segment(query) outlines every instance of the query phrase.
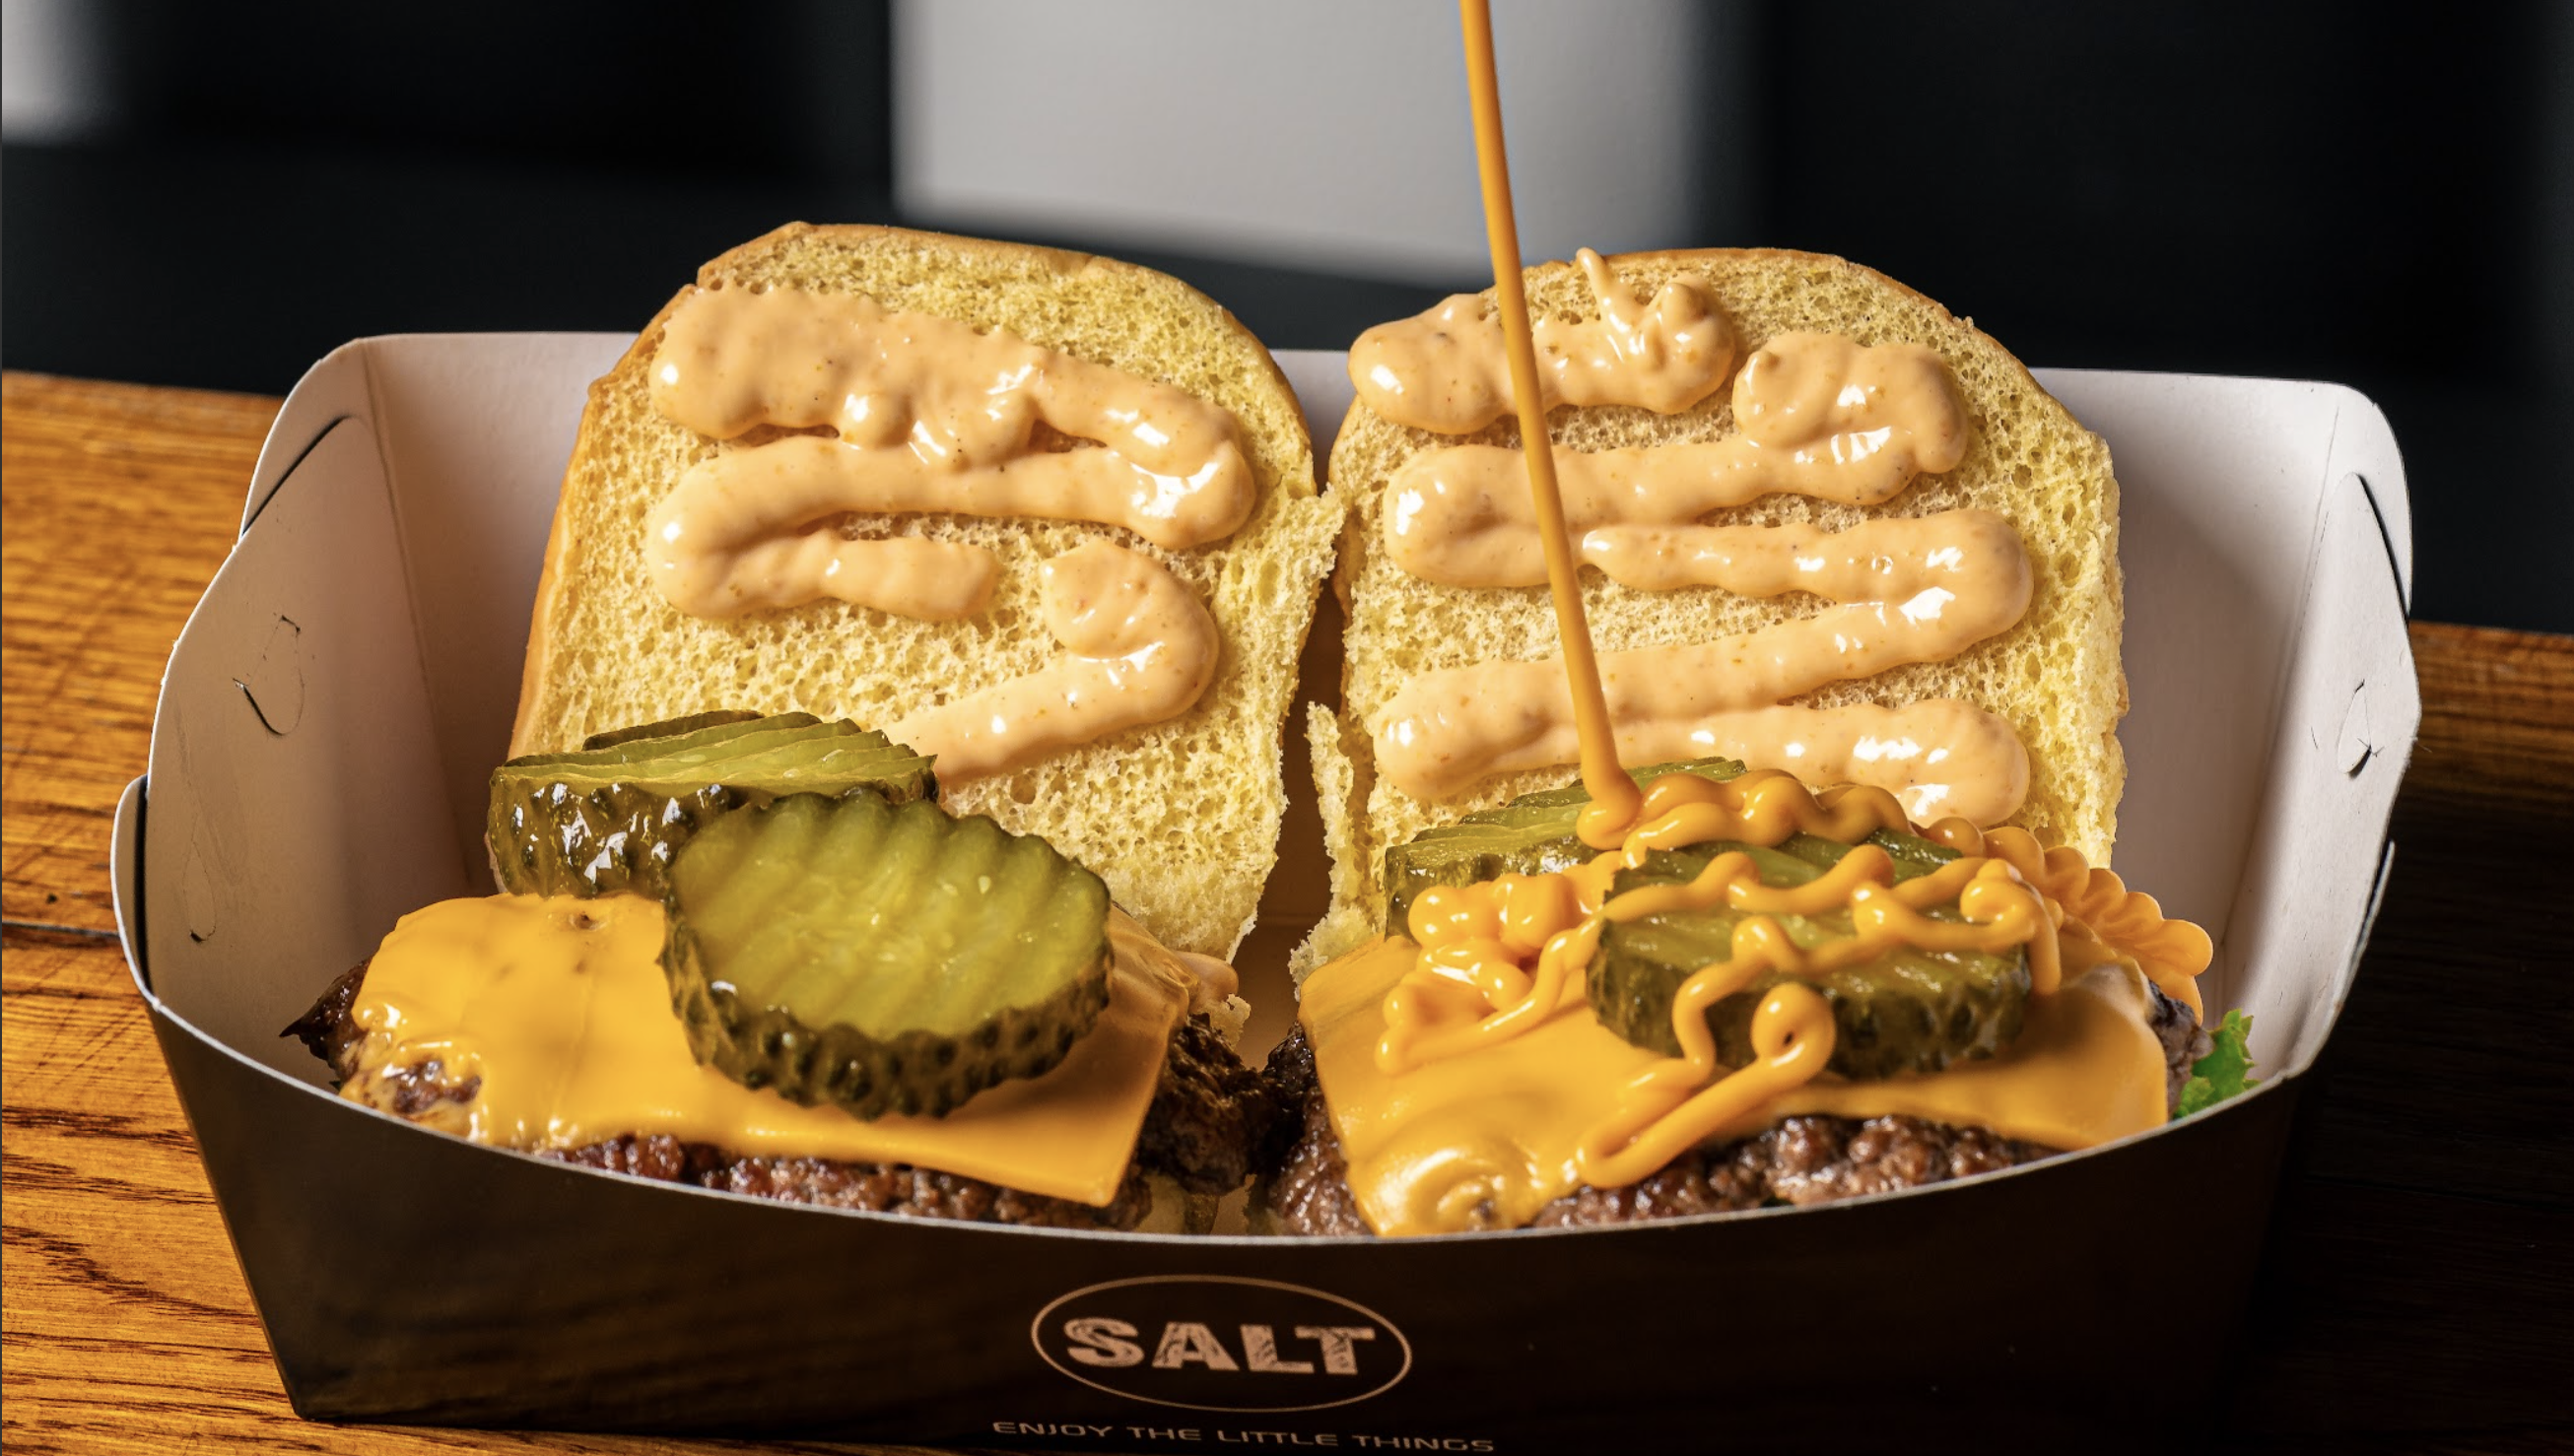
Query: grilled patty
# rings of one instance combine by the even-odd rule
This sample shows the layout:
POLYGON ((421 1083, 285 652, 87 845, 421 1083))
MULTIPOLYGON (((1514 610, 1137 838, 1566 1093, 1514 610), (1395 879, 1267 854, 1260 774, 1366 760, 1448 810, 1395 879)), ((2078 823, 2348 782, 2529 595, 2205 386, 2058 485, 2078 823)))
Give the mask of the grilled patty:
MULTIPOLYGON (((1237 1188, 1251 1175, 1258 1149, 1278 1143, 1277 1127, 1294 1119, 1270 1080, 1245 1065, 1202 1015, 1177 1029, 1123 1184, 1110 1204, 1097 1207, 909 1164, 842 1161, 807 1157, 748 1156, 662 1134, 632 1134, 541 1154, 585 1166, 781 1200, 916 1216, 1049 1227, 1125 1230, 1138 1226, 1154 1207, 1148 1175, 1166 1177, 1185 1193, 1212 1196, 1237 1188)), ((352 1073, 364 1034, 350 1015, 367 970, 363 964, 342 976, 283 1035, 297 1037, 343 1081, 352 1073)), ((413 1116, 443 1101, 471 1101, 477 1083, 446 1084, 424 1069, 396 1083, 394 1111, 413 1116)))
MULTIPOLYGON (((1580 1188, 1541 1207, 1529 1227, 1610 1225, 1780 1205, 1806 1205, 1934 1183, 2006 1168, 2053 1154, 2054 1149, 1999 1136, 1985 1128, 1960 1128, 1900 1114, 1862 1119, 1801 1114, 1750 1137, 1696 1147, 1645 1179, 1615 1188, 1580 1188)), ((1303 1108, 1301 1118, 1283 1118, 1262 1148, 1261 1177, 1252 1196, 1284 1233, 1312 1235, 1371 1236, 1347 1185, 1346 1163, 1317 1082, 1311 1050, 1300 1024, 1272 1054, 1265 1072, 1282 1103, 1303 1108)), ((2175 1099, 2192 1064, 2209 1051, 2210 1041, 2188 1009, 2156 992, 2150 1022, 2166 1055, 2168 1096, 2175 1099)))

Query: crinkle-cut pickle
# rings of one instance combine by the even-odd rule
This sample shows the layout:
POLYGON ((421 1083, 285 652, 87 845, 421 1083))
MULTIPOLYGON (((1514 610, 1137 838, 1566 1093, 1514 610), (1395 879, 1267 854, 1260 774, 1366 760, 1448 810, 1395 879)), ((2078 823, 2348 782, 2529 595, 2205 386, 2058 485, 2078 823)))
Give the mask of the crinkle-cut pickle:
POLYGON ((808 1104, 835 1103, 864 1118, 896 1112, 939 1116, 998 1082, 1048 1072, 1095 1023, 1108 998, 1107 891, 1102 881, 1037 837, 1009 834, 988 817, 955 818, 929 799, 896 804, 867 789, 835 797, 799 793, 721 816, 685 843, 671 871, 665 968, 695 1056, 737 1081, 808 1104))
POLYGON ((581 752, 525 756, 506 763, 492 777, 486 841, 501 888, 515 894, 596 896, 621 892, 662 897, 672 858, 688 838, 721 814, 797 792, 836 794, 866 786, 896 801, 935 795, 929 760, 873 731, 800 713, 767 716, 717 712, 594 736, 581 752))
MULTIPOLYGON (((582 747, 583 752, 594 752, 615 748, 631 742, 693 733, 702 729, 757 722, 762 716, 745 710, 720 709, 591 734, 585 738, 582 747)), ((790 716, 811 717, 799 714, 790 716)))
MULTIPOLYGON (((1806 976, 1767 972, 1708 1010, 1721 1062, 1740 1067, 1752 1059, 1749 1031, 1753 1011, 1772 988, 1794 979, 1820 992, 1833 1009, 1838 1033, 1829 1071, 1862 1080, 1937 1071, 1961 1060, 1992 1056, 2007 1047, 2019 1032, 2031 983, 2025 955, 1933 952, 1905 948, 1841 970, 1806 976)), ((1587 972, 1588 1001, 1603 1024, 1635 1046, 1671 1056, 1680 1055, 1672 1008, 1682 984, 1703 967, 1730 960, 1738 913, 1717 909, 1650 916, 1607 926, 1587 972)), ((1782 888, 1808 883, 1849 852, 1849 845, 1799 834, 1772 851, 1723 841, 1651 855, 1640 869, 1620 871, 1613 892, 1691 880, 1717 856, 1733 849, 1751 853, 1764 884, 1782 888)), ((1871 838, 1895 856, 1897 879, 1909 879, 1954 857, 1950 851, 1911 836, 1880 834, 1871 838)), ((1810 948, 1855 933, 1849 911, 1775 918, 1799 946, 1810 948)), ((1926 912, 1935 919, 1959 921, 1954 903, 1926 912)))
MULTIPOLYGON (((1452 823, 1424 829, 1406 844, 1388 847, 1382 859, 1388 898, 1386 924, 1389 933, 1401 933, 1414 898, 1429 887, 1473 885, 1509 873, 1528 875, 1557 873, 1585 863, 1598 854, 1575 836, 1577 818, 1591 800, 1587 788, 1577 785, 1520 796, 1499 808, 1471 813, 1452 823)), ((1639 786, 1671 773, 1688 773, 1718 781, 1732 780, 1746 771, 1738 760, 1711 758, 1658 765, 1629 771, 1639 786)))
MULTIPOLYGON (((1994 1054, 2017 1036, 2029 984, 2024 957, 1938 954, 1903 950, 1848 970, 1806 979, 1834 1006, 1839 1033, 1832 1071, 1866 1079, 1938 1068, 1960 1059, 1994 1054)), ((1552 874, 1587 862, 1598 853, 1575 837, 1576 819, 1591 797, 1579 784, 1529 795, 1428 830, 1384 853, 1390 931, 1404 927, 1412 900, 1427 887, 1478 883, 1506 873, 1552 874)), ((1671 1006, 1682 982, 1709 964, 1730 959, 1734 914, 1715 912, 1658 916, 1607 928, 1587 978, 1591 1003, 1604 1024, 1638 1047, 1678 1056, 1671 1006)), ((1616 889, 1690 879, 1716 855, 1735 849, 1749 850, 1769 886, 1800 886, 1839 863, 1851 846, 1799 833, 1770 849, 1720 842, 1651 855, 1645 868, 1619 873, 1616 889)), ((1722 1058, 1736 1067, 1750 1059, 1749 1021, 1761 998, 1787 977, 1768 974, 1709 1013, 1722 1058)), ((1890 853, 1898 882, 1928 873, 1955 858, 1953 852, 1913 835, 1880 831, 1867 840, 1890 853)), ((1703 759, 1632 770, 1639 785, 1678 771, 1725 782, 1745 771, 1736 760, 1703 759)), ((1779 917, 1794 939, 1806 946, 1853 933, 1847 913, 1817 917, 1779 917)), ((1955 919, 1954 905, 1930 914, 1955 919)))

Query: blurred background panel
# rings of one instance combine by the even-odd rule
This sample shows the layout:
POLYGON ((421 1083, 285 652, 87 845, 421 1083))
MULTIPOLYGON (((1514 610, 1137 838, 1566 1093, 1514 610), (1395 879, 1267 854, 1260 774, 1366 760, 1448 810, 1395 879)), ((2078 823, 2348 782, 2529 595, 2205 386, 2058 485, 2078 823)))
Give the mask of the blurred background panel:
MULTIPOLYGON (((0 0, 0 351, 7 367, 275 393, 346 338, 405 330, 636 329, 709 256, 787 220, 908 222, 1109 251, 1182 276, 1226 304, 1275 348, 1342 348, 1363 327, 1486 282, 1452 8, 1441 0, 1218 6, 1175 0, 744 0, 740 3, 178 4, 178 0, 0 0)), ((2032 364, 2324 377, 2356 384, 2386 407, 2406 448, 2419 540, 2417 611, 2431 617, 2574 631, 2561 559, 2574 543, 2574 489, 2559 436, 2574 415, 2574 4, 2518 0, 2467 7, 2185 0, 2154 5, 1633 0, 1582 7, 1502 0, 1496 21, 1530 256, 1706 243, 1814 248, 1869 262, 1972 319, 2032 364)))
MULTIPOLYGON (((1021 0, 904 0, 894 16, 895 198, 903 213, 981 228, 1055 227, 1123 246, 1172 247, 1363 276, 1452 285, 1490 273, 1455 14, 1447 4, 1330 0, 1259 6, 1187 5, 1165 0, 1093 0, 1079 5, 1030 5, 1021 0)), ((1747 95, 1754 55, 1722 32, 1751 12, 1681 0, 1628 0, 1608 7, 1502 0, 1493 7, 1522 239, 1529 260, 1681 246, 1741 229, 1756 152, 1711 142, 1740 133, 1715 112, 1747 95)))

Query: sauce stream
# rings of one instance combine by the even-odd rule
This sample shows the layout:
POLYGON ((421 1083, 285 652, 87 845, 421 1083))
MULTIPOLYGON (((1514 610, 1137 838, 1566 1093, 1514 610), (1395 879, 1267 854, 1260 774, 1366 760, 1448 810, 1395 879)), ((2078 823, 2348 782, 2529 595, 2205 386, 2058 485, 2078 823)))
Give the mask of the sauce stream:
POLYGON ((1574 720, 1578 727, 1582 779, 1592 798, 1579 823, 1579 837, 1596 849, 1618 844, 1641 807, 1641 795, 1621 766, 1579 587, 1554 467, 1525 295, 1524 278, 1509 179, 1488 0, 1461 0, 1461 15, 1483 202, 1517 415, 1520 423, 1528 478, 1561 640, 1574 720))
MULTIPOLYGON (((2008 523, 1983 511, 1867 523, 1843 532, 1693 525, 1716 501, 1658 499, 1642 477, 1698 475, 1739 499, 1782 488, 1867 504, 1890 498, 1919 470, 1953 467, 1964 447, 1964 419, 1935 354, 1812 336, 1787 336, 1737 379, 1738 437, 1650 463, 1575 455, 1582 558, 1644 589, 1710 584, 1762 596, 1809 590, 1843 605, 1717 644, 1612 654, 1607 686, 1590 642, 1526 310, 1501 129, 1488 0, 1459 0, 1487 223, 1529 496, 1509 488, 1508 451, 1479 447, 1430 454, 1471 460, 1465 485, 1433 471, 1388 511, 1388 547, 1414 575, 1463 586, 1532 586, 1539 561, 1554 602, 1564 659, 1424 673, 1399 694, 1378 736, 1378 761, 1399 788, 1433 798, 1493 772, 1579 760, 1590 795, 1579 837, 1602 855, 1571 871, 1423 891, 1397 936, 1315 972, 1303 1009, 1356 1200, 1380 1233, 1516 1226, 1570 1187, 1633 1184, 1699 1143, 1791 1103, 1856 1113, 1883 1105, 1939 1117, 1953 1101, 1988 1111, 1979 1121, 2078 1146, 2161 1121, 2160 1056, 2134 1000, 2146 976, 2179 996, 2210 959, 2207 938, 2067 850, 2043 853, 2019 830, 1978 831, 2015 808, 2026 786, 2026 757, 2007 725, 1960 702, 1839 709, 1789 744, 1806 779, 1847 779, 1853 758, 1983 758, 1981 764, 1917 785, 1910 800, 1865 784, 1814 793, 1788 774, 1756 771, 1726 783, 1673 773, 1642 794, 1618 761, 1718 753, 1730 719, 1776 748, 1785 697, 1901 663, 1946 656, 2017 621, 2031 594, 2030 563, 2008 523), (1769 971, 1800 975, 1864 962, 1897 947, 2027 955, 2033 1003, 2019 1056, 1962 1077, 1815 1087, 1835 1049, 1836 1016, 1820 992, 1795 980, 1773 988, 1750 1019, 1751 1062, 1722 1067, 1707 1012, 1769 971), (1684 982, 1670 1014, 1681 1057, 1655 1057, 1608 1035, 1587 1007, 1582 980, 1607 924, 1722 905, 1738 915, 1730 955, 1684 982), (1855 845, 1832 870, 1798 889, 1766 887, 1750 855, 1720 854, 1692 882, 1610 894, 1615 873, 1656 851, 1721 840, 1771 847, 1802 831, 1855 845), (1960 858, 1902 884, 1871 831, 1911 832, 1916 818, 1960 858), (1847 911, 1853 934, 1800 947, 1775 917, 1847 911), (1929 714, 1931 744, 1890 748, 1880 735, 1929 714), (1955 920, 1923 914, 1953 901, 1955 920)), ((1444 404, 1480 428, 1476 389, 1452 376, 1384 413, 1444 404)), ((1387 353, 1383 339, 1352 370, 1364 395, 1387 353)), ((1605 265, 1584 256, 1609 316, 1605 265)))

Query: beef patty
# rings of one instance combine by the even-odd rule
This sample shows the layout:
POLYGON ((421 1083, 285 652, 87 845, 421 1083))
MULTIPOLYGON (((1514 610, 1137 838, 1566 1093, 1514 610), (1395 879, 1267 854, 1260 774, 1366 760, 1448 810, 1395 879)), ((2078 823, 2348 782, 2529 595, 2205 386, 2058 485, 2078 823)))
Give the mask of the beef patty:
MULTIPOLYGON (((1257 1149, 1279 1143, 1278 1128, 1294 1119, 1270 1080, 1244 1064, 1203 1014, 1177 1028, 1123 1183, 1111 1203, 1098 1207, 914 1165, 804 1157, 748 1156, 663 1134, 632 1134, 541 1154, 588 1167, 788 1201, 926 1217, 1050 1227, 1124 1230, 1136 1227, 1154 1207, 1148 1175, 1166 1177, 1185 1193, 1212 1197, 1239 1187, 1253 1173, 1257 1149)), ((342 976, 283 1035, 297 1037, 344 1082, 352 1073, 365 1035, 350 1015, 368 968, 363 964, 342 976)), ((412 1116, 444 1100, 471 1100, 476 1083, 448 1084, 428 1075, 400 1079, 394 1090, 395 1110, 412 1116)))
MULTIPOLYGON (((2005 1168, 2051 1155, 2055 1150, 1974 1127, 1962 1128, 1903 1115, 1857 1119, 1821 1114, 1792 1116, 1753 1136, 1695 1147, 1643 1180, 1613 1188, 1582 1187, 1541 1207, 1528 1227, 1610 1225, 1780 1205, 1806 1205, 1934 1183, 2005 1168)), ((1282 1103, 1303 1108, 1301 1118, 1281 1118, 1262 1147, 1255 1206, 1265 1208, 1281 1232, 1312 1235, 1371 1236, 1348 1188, 1345 1159, 1319 1089, 1310 1045, 1300 1024, 1272 1054, 1265 1072, 1282 1103)), ((2175 1098, 2192 1063, 2206 1055, 2211 1042, 2187 1008, 2155 991, 2149 1022, 2165 1050, 2168 1097, 2175 1098)))

